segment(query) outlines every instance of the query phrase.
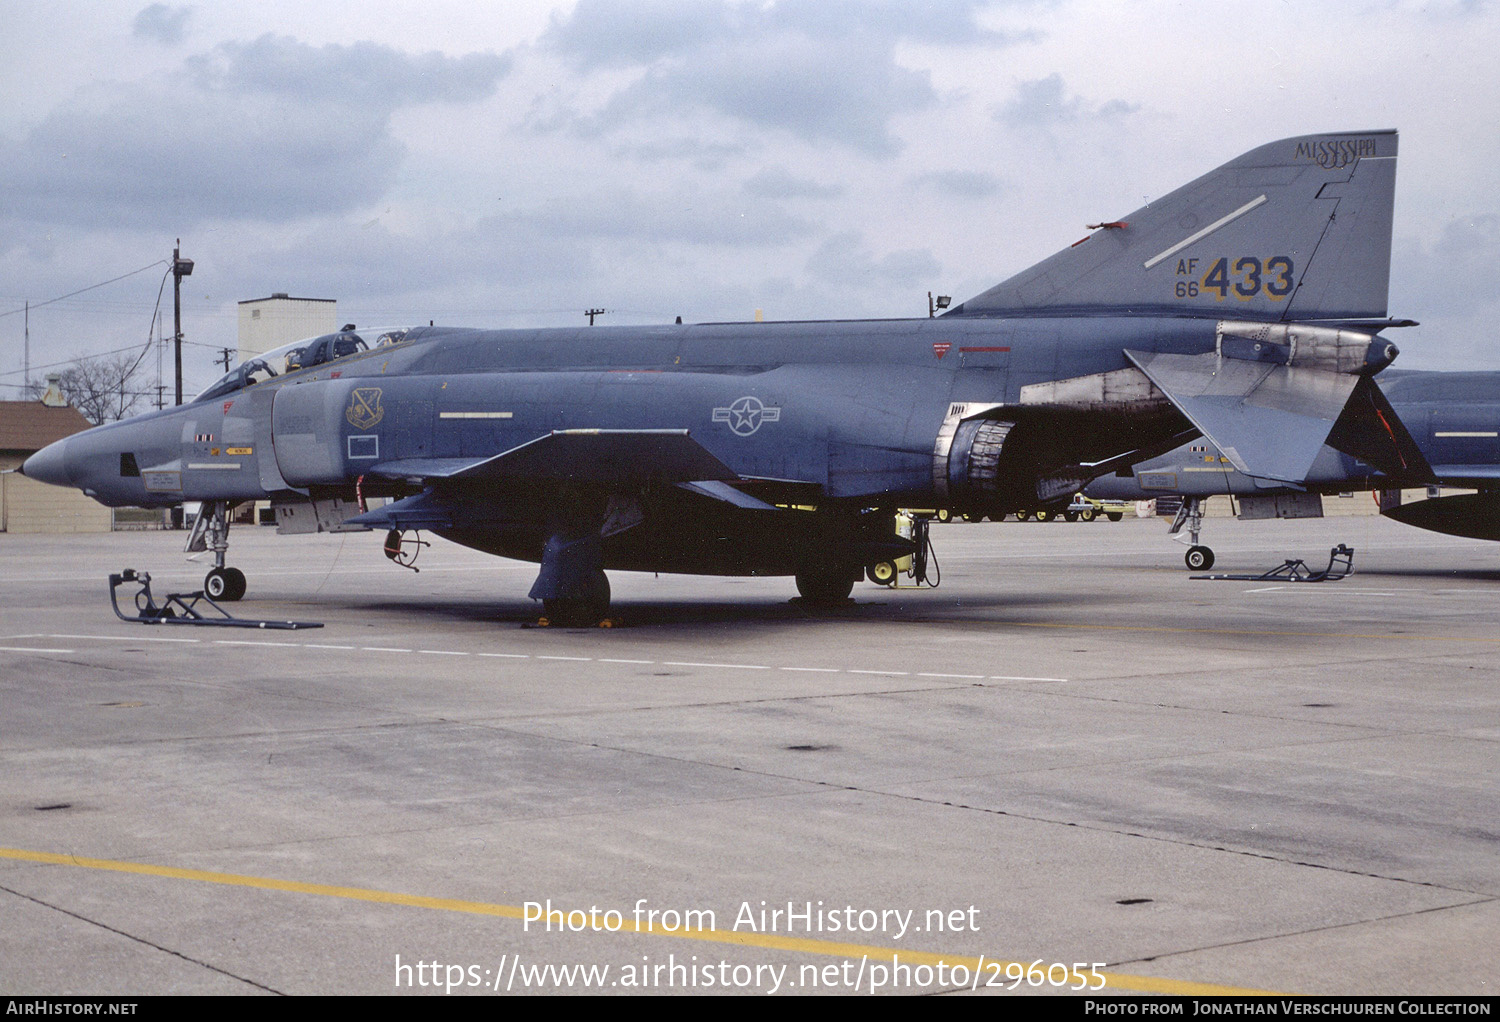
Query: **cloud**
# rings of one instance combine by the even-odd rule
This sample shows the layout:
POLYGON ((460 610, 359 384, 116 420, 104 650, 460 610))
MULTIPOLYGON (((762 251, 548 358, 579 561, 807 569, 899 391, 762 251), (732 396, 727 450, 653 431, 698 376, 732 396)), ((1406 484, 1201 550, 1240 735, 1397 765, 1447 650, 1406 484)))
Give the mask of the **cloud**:
POLYGON ((502 219, 507 222, 527 225, 528 229, 550 232, 557 236, 602 239, 622 239, 644 243, 676 243, 731 246, 784 244, 809 235, 814 228, 809 223, 768 204, 747 205, 716 193, 685 188, 670 192, 649 192, 628 187, 560 198, 502 219))
POLYGON ((845 189, 838 185, 824 185, 812 180, 794 176, 786 168, 778 166, 763 168, 744 183, 744 191, 752 196, 777 200, 810 198, 815 199, 831 199, 844 195, 845 189))
POLYGON ((424 102, 468 103, 488 95, 507 70, 507 59, 489 54, 414 56, 373 44, 316 47, 269 35, 249 43, 227 43, 187 62, 182 70, 129 83, 93 87, 51 113, 20 142, 0 144, 0 193, 7 195, 3 219, 94 227, 171 225, 177 231, 208 221, 233 220, 276 222, 355 209, 380 197, 393 183, 406 151, 390 132, 390 117, 399 108, 424 102))
POLYGON ((896 43, 904 40, 951 45, 1002 45, 1012 38, 985 29, 976 21, 977 0, 937 0, 914 11, 907 4, 877 0, 788 0, 773 4, 718 2, 582 0, 567 19, 555 17, 542 42, 584 72, 631 69, 641 73, 615 89, 596 116, 574 120, 575 129, 598 133, 692 108, 764 128, 780 130, 809 143, 838 143, 873 156, 891 156, 902 147, 889 126, 893 117, 932 108, 939 100, 928 73, 901 66, 896 57, 896 43))
POLYGON ((326 102, 361 108, 386 116, 400 106, 423 103, 469 103, 490 95, 511 64, 508 57, 487 53, 472 53, 456 58, 433 52, 413 56, 370 42, 314 47, 288 37, 266 34, 251 42, 225 42, 209 54, 189 60, 189 69, 202 88, 219 92, 278 95, 301 101, 326 102))
POLYGON ((872 289, 882 291, 915 291, 941 275, 941 266, 929 249, 908 249, 889 253, 877 259, 869 251, 860 232, 850 231, 835 235, 823 243, 808 260, 806 269, 809 275, 831 284, 857 289, 872 289))
POLYGON ((152 39, 165 45, 174 45, 183 41, 186 25, 192 12, 191 6, 171 7, 162 3, 154 3, 138 12, 133 21, 132 31, 136 37, 152 39))
POLYGON ((1000 179, 994 175, 984 172, 949 170, 924 173, 911 179, 910 185, 917 190, 931 191, 941 195, 961 199, 979 199, 993 196, 1003 191, 1004 187, 1000 179))
POLYGON ((1058 125, 1095 121, 1113 121, 1137 111, 1141 107, 1121 100, 1113 100, 1100 104, 1091 103, 1076 95, 1068 95, 1061 73, 1054 73, 1044 78, 1021 82, 1013 99, 992 111, 996 119, 1016 127, 1047 128, 1058 125))
POLYGON ((1394 314, 1422 319, 1435 314, 1466 315, 1484 308, 1493 308, 1499 300, 1494 285, 1495 266, 1500 263, 1500 214, 1482 213, 1458 218, 1448 222, 1432 246, 1424 246, 1411 239, 1403 239, 1394 249, 1392 274, 1394 314), (1400 308, 1394 307, 1397 300, 1407 303, 1400 308))

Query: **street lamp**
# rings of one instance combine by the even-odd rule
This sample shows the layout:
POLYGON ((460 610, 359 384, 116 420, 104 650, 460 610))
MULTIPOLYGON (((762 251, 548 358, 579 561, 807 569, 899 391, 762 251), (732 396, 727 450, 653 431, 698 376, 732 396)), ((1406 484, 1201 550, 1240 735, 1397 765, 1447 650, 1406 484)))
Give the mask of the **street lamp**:
POLYGON ((174 340, 175 362, 175 404, 179 405, 183 404, 182 365, 182 340, 180 304, 180 286, 182 278, 191 275, 194 265, 193 260, 181 258, 179 253, 180 239, 176 239, 178 247, 174 247, 172 270, 174 281, 174 340))

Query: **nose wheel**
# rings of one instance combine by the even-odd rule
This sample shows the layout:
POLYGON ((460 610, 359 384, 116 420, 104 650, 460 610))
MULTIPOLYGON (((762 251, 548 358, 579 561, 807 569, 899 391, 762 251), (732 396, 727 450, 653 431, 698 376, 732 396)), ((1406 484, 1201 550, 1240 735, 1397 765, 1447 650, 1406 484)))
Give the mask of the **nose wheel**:
POLYGON ((240 600, 245 594, 247 587, 247 580, 243 572, 236 568, 217 567, 209 571, 204 580, 204 592, 211 599, 217 602, 231 602, 240 600))
POLYGON ((217 567, 202 578, 202 591, 208 594, 208 599, 221 603, 242 599, 245 594, 245 573, 235 567, 217 567))
POLYGON ((1213 551, 1208 546, 1194 545, 1185 553, 1185 562, 1188 569, 1195 571, 1207 570, 1213 566, 1215 558, 1213 551))

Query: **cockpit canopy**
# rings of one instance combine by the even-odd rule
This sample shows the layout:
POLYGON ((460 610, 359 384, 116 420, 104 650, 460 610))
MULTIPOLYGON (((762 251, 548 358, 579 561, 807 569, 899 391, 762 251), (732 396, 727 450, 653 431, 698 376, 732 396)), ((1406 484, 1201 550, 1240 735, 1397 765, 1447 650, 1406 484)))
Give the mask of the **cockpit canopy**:
POLYGON ((281 375, 312 368, 375 348, 401 343, 409 332, 404 329, 380 331, 373 344, 369 344, 350 328, 339 332, 293 342, 252 357, 230 371, 192 400, 199 401, 216 399, 281 375))

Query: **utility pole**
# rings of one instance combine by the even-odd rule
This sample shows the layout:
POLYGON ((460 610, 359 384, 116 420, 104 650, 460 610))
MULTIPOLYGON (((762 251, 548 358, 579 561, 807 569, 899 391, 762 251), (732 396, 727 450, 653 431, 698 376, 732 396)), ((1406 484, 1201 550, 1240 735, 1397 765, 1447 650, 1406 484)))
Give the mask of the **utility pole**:
POLYGON ((180 258, 180 238, 174 247, 172 271, 174 279, 174 337, 175 359, 175 405, 183 404, 182 359, 182 338, 180 304, 180 286, 182 277, 191 275, 194 264, 192 260, 180 258))
POLYGON ((215 364, 222 364, 225 372, 229 371, 231 361, 237 350, 233 348, 226 347, 221 349, 221 356, 215 360, 215 364))
POLYGON ((588 317, 590 326, 594 325, 595 316, 604 314, 607 310, 600 308, 592 308, 585 311, 585 315, 588 317))

